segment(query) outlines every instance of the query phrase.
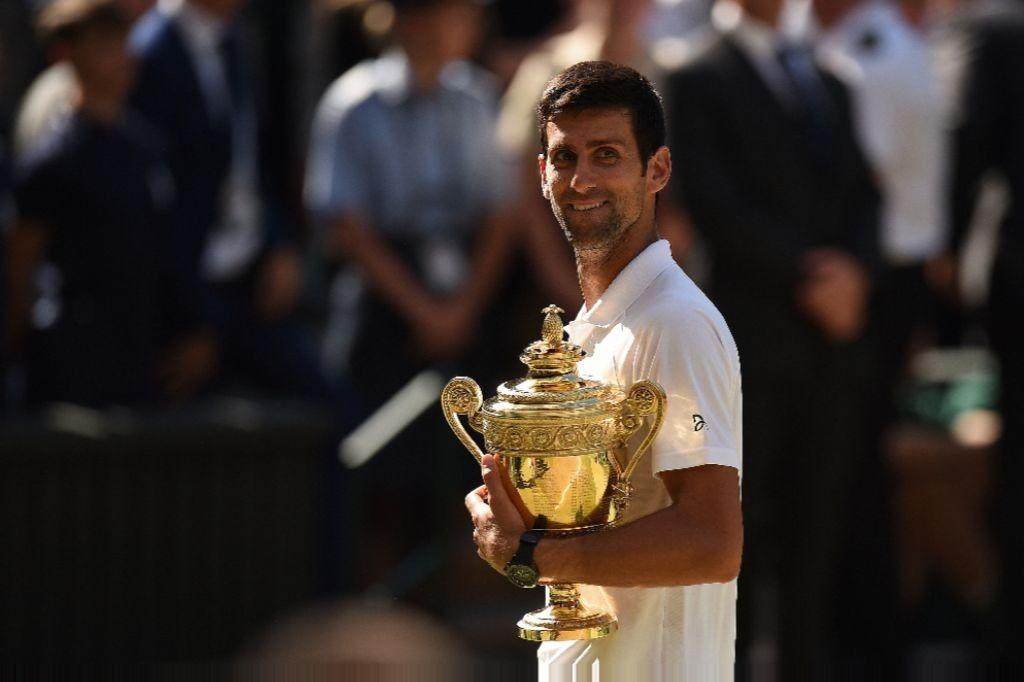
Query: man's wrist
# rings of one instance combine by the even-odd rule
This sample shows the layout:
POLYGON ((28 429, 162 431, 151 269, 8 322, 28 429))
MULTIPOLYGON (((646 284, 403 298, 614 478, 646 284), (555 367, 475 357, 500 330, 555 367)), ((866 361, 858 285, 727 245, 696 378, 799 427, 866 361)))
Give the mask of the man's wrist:
POLYGON ((531 588, 536 586, 539 576, 535 562, 534 553, 536 547, 543 535, 543 529, 536 528, 526 531, 521 535, 519 545, 516 551, 504 568, 504 573, 508 580, 518 587, 531 588))

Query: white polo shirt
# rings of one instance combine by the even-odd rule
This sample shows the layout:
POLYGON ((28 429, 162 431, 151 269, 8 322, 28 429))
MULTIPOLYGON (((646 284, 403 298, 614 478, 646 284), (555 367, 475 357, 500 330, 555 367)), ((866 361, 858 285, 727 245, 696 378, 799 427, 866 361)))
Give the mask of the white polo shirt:
MULTIPOLYGON (((672 502, 657 473, 715 463, 742 470, 742 403, 739 359, 735 344, 722 315, 673 260, 668 242, 663 239, 643 250, 616 278, 590 311, 585 308, 567 328, 571 339, 589 354, 580 364, 580 373, 625 387, 647 378, 661 383, 669 398, 664 426, 633 475, 635 493, 625 515, 627 522, 668 506, 672 502)), ((617 682, 621 680, 712 682, 733 680, 734 671, 736 582, 667 588, 622 588, 581 586, 585 601, 611 608, 620 620, 618 633, 592 641, 542 643, 539 650, 540 682, 617 682)))

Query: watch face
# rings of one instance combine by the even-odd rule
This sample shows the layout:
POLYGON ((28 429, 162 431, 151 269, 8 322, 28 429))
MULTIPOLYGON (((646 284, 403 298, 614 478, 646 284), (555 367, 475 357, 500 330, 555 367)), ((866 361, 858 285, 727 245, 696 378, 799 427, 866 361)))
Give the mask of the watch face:
POLYGON ((537 571, 531 566, 520 564, 510 564, 506 570, 506 577, 515 585, 522 588, 531 588, 536 586, 537 582, 537 571))

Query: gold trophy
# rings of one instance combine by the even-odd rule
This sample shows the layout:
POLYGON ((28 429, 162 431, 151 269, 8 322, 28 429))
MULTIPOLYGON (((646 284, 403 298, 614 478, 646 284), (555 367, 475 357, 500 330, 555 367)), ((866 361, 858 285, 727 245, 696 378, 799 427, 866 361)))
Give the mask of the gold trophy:
MULTIPOLYGON (((479 462, 483 453, 457 417, 464 414, 472 428, 483 434, 486 451, 494 455, 506 487, 529 529, 540 519, 546 534, 563 536, 597 531, 618 524, 631 494, 630 477, 662 425, 667 401, 662 387, 651 381, 638 381, 627 390, 576 374, 578 364, 586 355, 580 347, 563 340, 562 310, 552 304, 543 310, 542 339, 529 345, 519 359, 530 368, 526 377, 499 385, 496 396, 484 402, 479 385, 468 377, 457 377, 448 382, 440 395, 445 418, 457 437, 479 462), (647 417, 650 426, 628 461, 620 464, 616 451, 625 452, 626 440, 639 432, 647 417)), ((518 623, 520 637, 530 641, 596 639, 617 631, 616 616, 584 604, 574 584, 549 584, 546 607, 526 614, 518 623)))

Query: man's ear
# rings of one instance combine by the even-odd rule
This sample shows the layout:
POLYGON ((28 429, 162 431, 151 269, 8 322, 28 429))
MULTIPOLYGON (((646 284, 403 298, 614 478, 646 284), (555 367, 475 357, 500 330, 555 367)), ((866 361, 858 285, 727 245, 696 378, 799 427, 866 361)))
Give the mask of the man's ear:
POLYGON ((671 175, 672 163, 670 151, 667 146, 662 146, 649 158, 647 163, 648 189, 649 193, 656 193, 664 189, 668 182, 671 175))
POLYGON ((547 185, 546 172, 546 156, 539 153, 537 158, 539 174, 541 182, 541 189, 542 195, 546 200, 550 200, 550 196, 547 185))

